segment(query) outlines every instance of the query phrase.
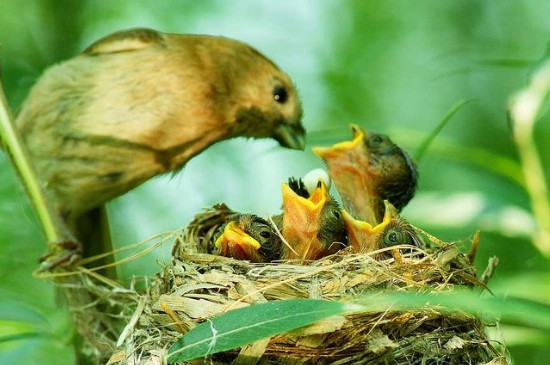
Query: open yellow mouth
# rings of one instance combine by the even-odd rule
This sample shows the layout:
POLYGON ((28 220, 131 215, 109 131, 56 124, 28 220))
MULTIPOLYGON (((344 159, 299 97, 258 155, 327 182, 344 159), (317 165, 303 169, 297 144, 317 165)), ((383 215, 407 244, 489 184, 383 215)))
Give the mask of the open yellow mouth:
POLYGON ((374 225, 380 222, 382 218, 375 205, 382 202, 376 200, 377 194, 376 190, 377 186, 376 178, 377 170, 373 168, 371 158, 371 152, 365 142, 365 138, 369 136, 369 132, 362 129, 357 125, 353 124, 351 125, 353 140, 338 143, 330 147, 315 147, 313 150, 318 156, 322 158, 326 165, 330 176, 338 191, 345 209, 352 215, 362 220, 370 223, 374 225))
POLYGON ((250 249, 259 250, 261 246, 259 242, 255 239, 249 235, 239 227, 235 221, 231 221, 226 225, 222 234, 215 242, 215 246, 218 248, 222 247, 223 244, 234 245, 240 246, 243 250, 250 249))
POLYGON ((316 187, 309 198, 310 201, 314 204, 323 204, 326 202, 328 195, 328 188, 327 186, 322 179, 319 179, 316 187))
POLYGON ((322 208, 325 204, 328 197, 328 188, 322 179, 319 179, 316 187, 309 198, 305 198, 298 195, 285 183, 282 184, 283 205, 285 209, 285 213, 289 209, 300 209, 312 212, 320 212, 322 208))
POLYGON ((393 221, 398 217, 397 211, 393 205, 386 200, 384 201, 385 209, 384 216, 382 222, 374 226, 367 222, 356 219, 344 209, 343 212, 343 216, 347 231, 350 244, 353 248, 354 252, 369 252, 377 249, 376 245, 377 239, 388 226, 393 221))
POLYGON ((288 259, 316 259, 319 252, 321 252, 321 244, 318 237, 320 218, 323 210, 329 198, 328 188, 322 179, 319 179, 316 187, 308 199, 297 195, 287 184, 282 184, 283 206, 283 222, 282 231, 283 235, 291 247, 285 249, 283 256, 288 259))
POLYGON ((351 124, 353 139, 350 141, 346 141, 337 143, 330 147, 315 147, 311 150, 318 156, 323 159, 328 159, 333 158, 348 150, 356 149, 361 144, 364 139, 365 135, 364 131, 357 125, 351 124))

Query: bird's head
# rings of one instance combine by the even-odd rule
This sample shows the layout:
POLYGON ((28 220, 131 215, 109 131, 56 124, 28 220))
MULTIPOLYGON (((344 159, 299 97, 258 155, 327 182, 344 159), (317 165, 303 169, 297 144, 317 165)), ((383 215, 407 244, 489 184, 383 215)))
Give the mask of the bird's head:
POLYGON ((368 223, 375 225, 381 222, 384 212, 383 200, 388 199, 399 210, 407 204, 415 193, 417 184, 417 172, 415 163, 411 160, 407 153, 396 145, 386 136, 372 132, 365 131, 356 125, 352 125, 353 140, 338 143, 330 147, 316 147, 312 150, 323 159, 342 199, 345 208, 353 215, 368 223))
POLYGON ((354 253, 365 253, 374 251, 382 248, 399 245, 410 245, 421 246, 420 239, 410 224, 404 219, 399 216, 395 207, 386 200, 384 201, 385 211, 382 222, 376 225, 371 225, 370 223, 355 219, 354 217, 344 210, 343 214, 350 245, 354 253))
POLYGON ((235 109, 231 112, 234 116, 233 135, 255 138, 274 138, 281 146, 289 148, 303 150, 305 146, 305 129, 302 123, 303 110, 297 90, 290 77, 274 63, 252 47, 242 44, 231 57, 231 65, 227 67, 227 83, 232 91, 232 99, 235 109))
POLYGON ((345 246, 345 238, 341 234, 344 228, 342 215, 338 205, 329 194, 327 186, 323 180, 319 179, 317 185, 308 198, 299 195, 286 184, 282 184, 283 206, 282 231, 283 236, 291 247, 284 247, 283 257, 287 259, 293 259, 314 260, 336 252, 345 246))
POLYGON ((220 228, 221 233, 215 242, 215 253, 219 255, 244 260, 249 260, 253 262, 267 262, 279 258, 280 254, 280 246, 281 240, 275 233, 268 222, 257 216, 250 214, 240 214, 236 219, 229 222, 224 226, 220 228))

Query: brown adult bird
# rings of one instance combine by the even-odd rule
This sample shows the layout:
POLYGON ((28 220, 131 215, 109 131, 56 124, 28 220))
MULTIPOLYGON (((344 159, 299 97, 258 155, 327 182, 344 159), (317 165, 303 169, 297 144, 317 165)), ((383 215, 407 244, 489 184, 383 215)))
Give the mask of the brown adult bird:
POLYGON ((354 217, 374 225, 380 223, 384 215, 384 200, 388 200, 400 211, 414 196, 417 186, 418 175, 416 165, 406 152, 391 141, 388 136, 362 130, 358 125, 352 125, 353 140, 339 143, 329 147, 317 147, 313 149, 316 154, 323 159, 340 195, 345 209, 354 217))
POLYGON ((233 258, 238 259, 264 263, 279 259, 281 254, 281 247, 282 241, 278 234, 268 222, 262 218, 252 214, 239 214, 237 217, 227 223, 219 229, 218 235, 212 248, 211 253, 233 258))
POLYGON ((273 138, 286 148, 303 149, 305 131, 301 123, 302 109, 296 90, 290 78, 271 61, 250 46, 234 40, 215 36, 170 34, 148 29, 133 29, 114 33, 94 43, 78 56, 47 69, 31 90, 16 119, 16 124, 29 153, 38 176, 48 195, 54 210, 66 225, 69 232, 59 232, 63 240, 76 239, 84 244, 84 256, 110 251, 111 247, 90 242, 99 231, 97 222, 104 203, 128 191, 154 176, 182 168, 191 158, 218 141, 240 136, 256 138, 273 138))
POLYGON ((295 191, 288 184, 282 184, 283 206, 283 213, 278 225, 280 225, 282 234, 289 246, 282 244, 282 259, 315 260, 331 254, 335 253, 347 245, 346 231, 342 214, 338 203, 330 195, 327 187, 323 180, 319 178, 317 186, 309 196, 300 196, 307 193, 307 189, 299 189, 295 191))
POLYGON ((380 224, 375 225, 353 218, 345 209, 343 213, 350 246, 352 247, 352 251, 356 253, 365 253, 375 251, 382 248, 399 245, 407 245, 422 246, 422 241, 408 221, 398 215, 397 209, 388 201, 384 200, 385 210, 384 216, 380 224))

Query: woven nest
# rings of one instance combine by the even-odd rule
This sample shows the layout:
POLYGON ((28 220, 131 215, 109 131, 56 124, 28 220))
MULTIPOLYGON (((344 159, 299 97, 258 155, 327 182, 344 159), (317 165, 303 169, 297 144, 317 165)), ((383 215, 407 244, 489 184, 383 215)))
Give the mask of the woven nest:
MULTIPOLYGON (((172 260, 141 295, 133 290, 102 290, 95 294, 95 318, 101 315, 109 323, 118 323, 107 330, 95 322, 96 339, 115 353, 108 363, 137 364, 163 364, 170 346, 186 332, 208 319, 227 311, 262 302, 293 298, 313 298, 345 302, 362 293, 386 289, 423 292, 444 292, 458 286, 482 287, 468 259, 452 244, 434 245, 434 249, 422 249, 411 247, 354 255, 344 250, 335 255, 305 264, 288 262, 257 264, 204 253, 206 243, 231 212, 223 204, 196 216, 187 228, 177 234, 172 260), (97 309, 102 306, 111 307, 109 316, 97 309)), ((503 349, 488 341, 484 333, 485 324, 475 317, 460 311, 446 315, 432 308, 421 312, 391 311, 368 312, 334 317, 307 327, 255 343, 244 348, 213 355, 190 362, 198 364, 418 364, 507 364, 503 349)), ((89 282, 89 289, 99 285, 89 282)))

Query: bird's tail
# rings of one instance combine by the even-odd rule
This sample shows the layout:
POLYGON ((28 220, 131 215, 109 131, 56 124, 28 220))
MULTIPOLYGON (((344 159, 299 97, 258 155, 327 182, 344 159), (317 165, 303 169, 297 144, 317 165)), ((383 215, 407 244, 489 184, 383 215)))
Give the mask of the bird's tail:
MULTIPOLYGON (((114 254, 108 254, 113 252, 113 247, 110 232, 110 228, 106 208, 104 204, 91 210, 77 220, 76 225, 76 237, 82 243, 83 259, 88 259, 100 255, 106 255, 86 265, 90 268, 95 268, 109 265, 114 263, 114 254)), ((97 271, 98 273, 116 281, 117 275, 116 267, 110 266, 97 271)))

